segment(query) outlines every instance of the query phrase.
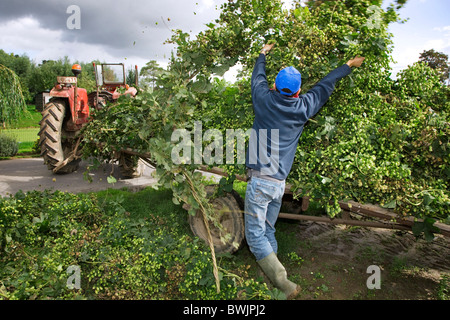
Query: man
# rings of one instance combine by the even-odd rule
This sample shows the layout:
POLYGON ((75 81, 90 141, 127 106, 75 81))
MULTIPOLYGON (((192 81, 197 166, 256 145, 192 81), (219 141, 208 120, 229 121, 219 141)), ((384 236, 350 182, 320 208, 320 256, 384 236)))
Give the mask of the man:
POLYGON ((336 82, 343 78, 351 73, 351 67, 360 67, 365 58, 357 57, 331 72, 323 79, 304 95, 300 95, 301 89, 301 74, 294 67, 288 67, 280 71, 276 78, 273 89, 269 88, 265 72, 266 56, 275 45, 264 45, 259 57, 256 62, 251 80, 253 105, 255 116, 246 162, 248 170, 248 182, 245 201, 245 229, 246 239, 251 251, 255 256, 258 264, 276 287, 283 291, 288 299, 294 298, 300 291, 300 287, 287 279, 286 270, 277 258, 277 242, 275 236, 275 224, 278 217, 285 188, 285 181, 292 167, 299 139, 307 121, 316 114, 327 101, 334 90, 336 82))

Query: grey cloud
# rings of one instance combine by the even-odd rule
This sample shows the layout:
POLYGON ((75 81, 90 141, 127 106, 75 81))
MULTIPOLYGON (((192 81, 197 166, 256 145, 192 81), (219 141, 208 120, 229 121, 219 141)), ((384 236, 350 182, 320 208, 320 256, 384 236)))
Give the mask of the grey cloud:
MULTIPOLYGON (((0 24, 5 22, 23 17, 30 16, 37 20, 43 28, 62 31, 62 41, 102 45, 107 50, 116 54, 140 56, 140 57, 159 56, 170 54, 170 49, 161 44, 171 36, 171 29, 181 29, 185 31, 192 30, 194 34, 205 28, 205 24, 216 18, 218 14, 214 6, 207 10, 202 12, 202 0, 147 0, 125 1, 97 0, 42 0, 36 1, 18 0, 10 1, 0 0, 0 24), (70 5, 78 5, 81 11, 81 30, 69 30, 66 25, 68 17, 71 15, 65 12, 70 5)), ((216 5, 225 1, 223 0, 215 0, 216 5)))

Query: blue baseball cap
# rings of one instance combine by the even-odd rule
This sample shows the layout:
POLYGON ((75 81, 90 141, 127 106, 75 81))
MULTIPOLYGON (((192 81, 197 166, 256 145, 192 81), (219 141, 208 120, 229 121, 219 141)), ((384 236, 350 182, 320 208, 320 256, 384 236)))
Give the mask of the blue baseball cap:
POLYGON ((299 71, 293 67, 287 67, 280 71, 277 76, 275 82, 276 87, 281 94, 288 96, 292 96, 300 90, 301 84, 301 75, 299 71))

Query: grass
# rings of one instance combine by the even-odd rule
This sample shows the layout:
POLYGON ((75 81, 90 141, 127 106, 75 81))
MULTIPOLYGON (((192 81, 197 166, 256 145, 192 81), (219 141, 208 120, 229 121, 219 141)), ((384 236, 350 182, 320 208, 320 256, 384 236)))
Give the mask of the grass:
POLYGON ((40 129, 38 128, 19 128, 17 129, 9 129, 1 130, 0 132, 5 134, 15 139, 19 144, 19 149, 18 154, 29 153, 33 152, 33 147, 36 142, 38 138, 38 133, 40 129))
POLYGON ((152 215, 163 218, 169 214, 167 213, 177 213, 177 217, 181 218, 176 222, 188 232, 189 227, 185 210, 178 205, 175 205, 172 201, 172 190, 156 190, 150 187, 147 188, 137 193, 130 192, 126 189, 112 189, 96 192, 95 193, 100 200, 111 199, 117 199, 128 213, 130 218, 135 219, 147 218, 151 212, 152 215))
POLYGON ((39 120, 40 122, 42 116, 40 112, 35 110, 36 109, 35 105, 27 105, 27 110, 25 114, 17 121, 17 123, 12 124, 8 129, 29 128, 38 128, 39 126, 39 120))
POLYGON ((33 105, 28 105, 26 114, 25 114, 15 123, 7 128, 0 131, 0 132, 5 134, 11 137, 16 139, 19 144, 19 149, 18 154, 28 154, 33 152, 33 147, 38 138, 39 126, 39 122, 42 116, 40 112, 36 111, 35 106, 33 105))
POLYGON ((36 141, 38 137, 37 135, 40 129, 39 128, 27 128, 7 129, 1 131, 1 132, 16 139, 17 141, 21 143, 30 142, 34 142, 36 141))

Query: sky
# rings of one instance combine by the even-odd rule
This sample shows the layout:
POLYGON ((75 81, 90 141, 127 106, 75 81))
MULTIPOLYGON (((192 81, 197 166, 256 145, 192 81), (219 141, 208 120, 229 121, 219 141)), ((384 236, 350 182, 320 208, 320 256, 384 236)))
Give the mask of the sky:
POLYGON ((390 25, 390 31, 394 36, 394 45, 393 58, 397 63, 392 66, 394 74, 419 60, 420 53, 426 50, 432 49, 444 53, 450 57, 450 0, 408 0, 405 6, 400 11, 401 19, 409 19, 406 23, 402 24, 398 23, 390 25))
MULTIPOLYGON (((106 0, 0 0, 0 48, 8 53, 25 54, 38 64, 45 60, 55 60, 68 56, 71 61, 89 62, 96 60, 107 62, 122 62, 127 66, 137 65, 141 68, 150 60, 157 60, 162 66, 166 65, 174 47, 163 42, 171 37, 173 28, 191 32, 192 36, 206 28, 206 24, 219 17, 220 4, 227 0, 124 0, 120 1, 106 0)), ((390 30, 394 36, 394 48, 393 57, 396 63, 392 65, 394 75, 399 71, 418 60, 421 52, 431 49, 450 55, 450 0, 409 0, 400 12, 402 19, 410 19, 405 23, 391 25, 390 30)), ((290 1, 285 1, 285 6, 290 7, 290 1)))

